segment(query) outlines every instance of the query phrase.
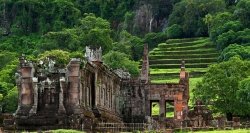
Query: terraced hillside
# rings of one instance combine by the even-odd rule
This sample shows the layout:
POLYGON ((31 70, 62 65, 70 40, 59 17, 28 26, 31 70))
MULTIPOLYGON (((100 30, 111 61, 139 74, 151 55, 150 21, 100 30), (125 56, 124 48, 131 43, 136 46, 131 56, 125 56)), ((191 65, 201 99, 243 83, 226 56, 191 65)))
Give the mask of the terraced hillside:
POLYGON ((209 65, 216 62, 217 61, 218 53, 216 50, 215 45, 214 45, 210 42, 209 38, 190 38, 186 39, 171 39, 166 41, 166 43, 162 43, 158 45, 158 47, 152 50, 149 55, 150 70, 150 74, 151 82, 158 83, 174 82, 178 82, 179 79, 180 65, 183 58, 185 61, 186 70, 189 71, 190 77, 190 86, 192 90, 192 88, 198 80, 200 80, 202 76, 206 71, 208 66, 209 65))

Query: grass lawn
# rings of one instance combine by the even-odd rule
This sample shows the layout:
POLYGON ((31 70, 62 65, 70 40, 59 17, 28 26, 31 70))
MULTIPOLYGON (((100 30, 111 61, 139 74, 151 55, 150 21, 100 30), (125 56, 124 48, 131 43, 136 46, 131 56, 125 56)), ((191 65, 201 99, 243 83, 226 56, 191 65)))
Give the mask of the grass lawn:
MULTIPOLYGON (((152 69, 151 67, 150 72, 150 74, 154 74, 169 73, 179 73, 181 69, 180 68, 172 69, 152 69)), ((191 72, 198 72, 196 71, 201 72, 206 72, 207 70, 207 68, 185 68, 186 71, 191 72)))
POLYGON ((250 130, 246 129, 238 129, 236 130, 222 130, 208 131, 202 131, 192 132, 195 133, 250 133, 250 130))
MULTIPOLYGON (((57 129, 57 130, 49 130, 49 131, 44 131, 42 133, 86 133, 84 131, 71 130, 71 129, 57 129)), ((38 132, 22 132, 22 133, 38 133, 38 132)), ((40 132, 39 133, 40 133, 40 132)))

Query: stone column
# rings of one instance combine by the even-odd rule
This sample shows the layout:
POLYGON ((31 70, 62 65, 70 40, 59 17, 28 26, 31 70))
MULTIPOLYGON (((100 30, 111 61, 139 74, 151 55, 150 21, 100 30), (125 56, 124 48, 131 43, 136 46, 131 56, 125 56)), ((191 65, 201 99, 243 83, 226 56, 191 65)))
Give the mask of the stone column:
POLYGON ((79 100, 80 100, 79 96, 80 90, 79 92, 80 86, 80 60, 78 59, 72 59, 67 67, 68 68, 67 70, 69 86, 68 91, 68 100, 67 98, 68 103, 67 103, 69 108, 68 108, 70 112, 76 114, 80 113, 80 107, 79 100))
POLYGON ((95 95, 94 93, 95 97, 95 105, 96 107, 99 103, 99 99, 100 95, 99 90, 101 86, 101 81, 100 83, 101 78, 101 74, 100 77, 98 77, 98 70, 95 74, 95 84, 94 82, 95 90, 95 95), (99 78, 100 80, 97 79, 99 78))
POLYGON ((59 100, 59 106, 58 113, 61 114, 65 114, 66 113, 65 108, 63 103, 64 99, 63 94, 64 92, 63 91, 65 87, 65 79, 66 78, 62 77, 60 79, 60 85, 59 100))
POLYGON ((25 67, 21 68, 22 76, 21 91, 21 104, 24 105, 32 105, 33 101, 32 92, 33 88, 32 87, 32 82, 31 69, 33 68, 26 66, 28 67, 25 67))
POLYGON ((165 99, 161 97, 161 100, 159 101, 160 107, 160 116, 161 118, 165 118, 166 116, 166 106, 165 99))
POLYGON ((17 115, 28 115, 30 110, 33 105, 33 98, 34 100, 33 93, 33 85, 32 81, 33 73, 32 74, 33 69, 32 64, 22 64, 20 70, 21 75, 19 81, 20 79, 19 92, 19 106, 17 111, 17 115))
POLYGON ((16 113, 19 112, 21 105, 21 88, 22 90, 21 86, 22 78, 20 74, 20 73, 17 72, 16 74, 15 72, 16 84, 18 92, 18 107, 16 111, 16 113))
POLYGON ((33 95, 34 99, 34 103, 29 113, 30 115, 38 113, 37 112, 38 98, 38 86, 37 88, 38 79, 34 77, 33 79, 34 93, 33 92, 34 96, 33 95))
POLYGON ((151 116, 151 105, 150 100, 146 100, 145 104, 147 105, 145 105, 146 111, 146 116, 151 116))

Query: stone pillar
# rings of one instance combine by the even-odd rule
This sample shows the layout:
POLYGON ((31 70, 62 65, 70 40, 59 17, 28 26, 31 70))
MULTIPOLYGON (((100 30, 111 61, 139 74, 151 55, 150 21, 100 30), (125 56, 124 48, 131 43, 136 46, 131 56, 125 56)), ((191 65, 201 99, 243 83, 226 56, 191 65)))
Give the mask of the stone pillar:
POLYGON ((80 105, 79 100, 80 100, 79 96, 80 90, 79 92, 80 86, 80 60, 78 59, 72 59, 67 67, 68 68, 67 70, 69 86, 68 91, 68 100, 67 98, 68 103, 67 103, 69 108, 68 108, 70 112, 76 114, 80 113, 80 105))
MULTIPOLYGON (((112 110, 116 111, 115 102, 115 91, 113 87, 112 92, 112 110)), ((116 86, 116 85, 115 84, 115 86, 116 86)))
POLYGON ((37 82, 38 84, 38 79, 34 77, 33 79, 34 93, 33 92, 34 96, 34 103, 29 113, 30 115, 38 113, 37 112, 38 98, 38 89, 37 82))
POLYGON ((160 102, 159 100, 160 110, 160 115, 161 119, 165 118, 166 116, 166 103, 164 98, 161 98, 160 102))
POLYGON ((31 69, 33 68, 26 66, 28 67, 25 67, 21 68, 22 76, 21 91, 21 104, 24 105, 32 105, 33 103, 32 90, 33 90, 32 86, 32 82, 31 69))
POLYGON ((34 100, 33 93, 33 84, 32 80, 33 74, 33 69, 32 64, 29 64, 25 63, 27 64, 22 64, 20 70, 21 75, 19 79, 20 80, 19 91, 19 106, 17 112, 16 110, 17 115, 20 114, 24 115, 28 115, 30 110, 33 105, 33 98, 34 100))
POLYGON ((19 112, 21 105, 21 88, 22 90, 21 86, 22 78, 19 72, 17 72, 16 74, 15 72, 16 84, 18 92, 18 107, 16 111, 16 113, 19 112))
POLYGON ((141 70, 140 77, 140 79, 144 81, 145 83, 145 84, 149 82, 149 65, 148 50, 148 46, 146 43, 144 46, 143 58, 141 70))
POLYGON ((100 77, 98 77, 98 72, 96 72, 95 75, 95 84, 94 82, 95 88, 95 105, 96 107, 99 103, 100 95, 99 91, 101 86, 100 79, 101 81, 101 74, 100 77), (97 79, 99 78, 100 80, 97 79))
POLYGON ((66 113, 65 108, 63 103, 64 99, 63 95, 64 93, 64 91, 63 91, 65 87, 65 79, 66 78, 62 77, 60 79, 60 85, 59 100, 59 106, 58 113, 61 114, 65 114, 66 113))
POLYGON ((183 108, 185 107, 183 103, 183 93, 181 92, 177 92, 174 99, 174 103, 175 109, 174 108, 175 115, 175 119, 182 120, 183 120, 183 108))
POLYGON ((151 116, 151 105, 150 100, 146 100, 145 103, 146 112, 146 116, 151 116))

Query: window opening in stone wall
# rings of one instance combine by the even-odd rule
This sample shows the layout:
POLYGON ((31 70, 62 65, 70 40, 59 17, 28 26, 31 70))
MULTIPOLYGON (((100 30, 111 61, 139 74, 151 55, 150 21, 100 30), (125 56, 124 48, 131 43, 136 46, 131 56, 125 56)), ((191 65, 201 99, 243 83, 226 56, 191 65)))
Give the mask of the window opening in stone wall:
POLYGON ((151 106, 151 116, 159 116, 160 112, 160 108, 159 101, 151 101, 150 104, 151 102, 150 108, 151 106))
POLYGON ((169 118, 173 118, 174 116, 174 101, 173 100, 170 100, 166 101, 166 117, 169 118))

